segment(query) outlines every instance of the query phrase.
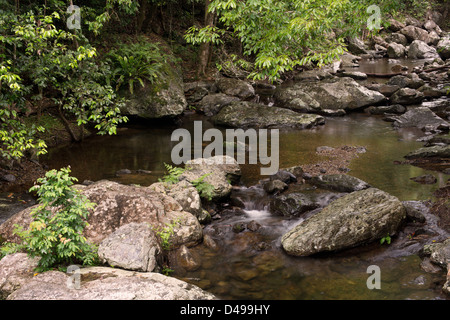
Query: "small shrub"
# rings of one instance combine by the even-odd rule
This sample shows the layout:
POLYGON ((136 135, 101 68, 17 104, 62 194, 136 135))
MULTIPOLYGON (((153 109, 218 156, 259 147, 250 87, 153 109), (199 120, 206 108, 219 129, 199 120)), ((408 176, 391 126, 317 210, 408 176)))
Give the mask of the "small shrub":
POLYGON ((89 214, 89 210, 94 208, 95 204, 91 202, 77 190, 71 187, 77 179, 69 176, 70 167, 57 170, 48 171, 44 177, 37 180, 40 185, 36 185, 29 190, 36 191, 40 205, 30 213, 34 219, 27 231, 16 225, 15 233, 19 235, 23 243, 19 245, 7 245, 2 251, 24 250, 31 257, 41 256, 37 269, 39 272, 47 270, 58 265, 80 263, 84 265, 94 265, 98 259, 95 246, 89 244, 83 235, 83 231, 87 224, 86 219, 89 214))

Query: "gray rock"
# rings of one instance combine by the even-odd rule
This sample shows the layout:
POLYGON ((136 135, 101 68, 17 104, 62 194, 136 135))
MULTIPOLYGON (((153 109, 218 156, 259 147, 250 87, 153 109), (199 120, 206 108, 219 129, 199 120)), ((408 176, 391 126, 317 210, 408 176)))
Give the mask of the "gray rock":
POLYGON ((194 82, 184 83, 184 90, 187 102, 190 104, 196 103, 211 92, 213 92, 216 90, 214 82, 198 81, 194 82))
POLYGON ((438 42, 437 47, 437 51, 439 55, 443 60, 450 59, 450 38, 443 38, 438 42))
POLYGON ((266 182, 265 182, 263 187, 266 192, 270 194, 280 192, 288 188, 288 185, 284 182, 280 180, 270 180, 266 182))
POLYGON ((365 45, 363 41, 361 39, 357 38, 351 38, 349 39, 348 40, 348 45, 347 45, 349 52, 356 55, 365 54, 367 54, 367 50, 365 45))
POLYGON ((222 78, 215 82, 220 92, 224 93, 231 96, 235 96, 243 99, 247 99, 252 97, 255 95, 255 91, 252 85, 245 81, 237 79, 227 78, 222 78))
POLYGON ((336 110, 337 109, 351 110, 381 103, 386 100, 385 96, 376 91, 370 90, 359 84, 353 79, 346 77, 337 77, 337 78, 316 82, 298 83, 285 88, 278 88, 276 93, 275 98, 280 106, 294 110, 300 110, 306 112, 317 112, 324 109, 336 110))
POLYGON ((333 175, 322 175, 314 177, 307 182, 322 189, 331 190, 341 192, 348 192, 359 191, 365 189, 370 188, 369 184, 355 177, 349 175, 343 174, 337 174, 333 175))
POLYGON ((388 28, 390 31, 397 32, 404 28, 406 25, 394 19, 391 18, 388 20, 389 24, 388 28))
POLYGON ((433 184, 437 182, 437 178, 434 176, 430 174, 426 174, 428 175, 424 175, 411 178, 410 179, 418 183, 425 184, 433 184))
POLYGON ((430 261, 438 265, 443 268, 447 268, 447 266, 450 262, 450 239, 448 239, 440 243, 434 243, 427 245, 425 245, 423 250, 424 254, 429 255, 430 257, 430 261))
POLYGON ((99 246, 98 251, 99 259, 113 267, 117 267, 129 270, 148 272, 154 271, 157 266, 157 257, 161 250, 156 236, 150 225, 145 223, 131 223, 122 226, 115 231, 102 241, 99 246))
POLYGON ((406 215, 408 220, 414 222, 418 222, 423 223, 427 220, 426 219, 423 213, 429 209, 420 201, 404 201, 402 202, 404 206, 406 211, 406 215))
POLYGON ((366 109, 369 113, 376 115, 389 114, 402 114, 406 112, 406 108, 402 105, 396 104, 397 105, 383 106, 373 106, 366 109))
POLYGON ((192 183, 193 181, 197 180, 203 176, 205 176, 203 181, 212 185, 214 188, 211 195, 213 201, 222 199, 228 197, 232 190, 232 186, 229 182, 236 182, 241 177, 241 171, 239 165, 234 158, 227 156, 216 156, 209 158, 200 158, 187 161, 186 166, 186 171, 179 177, 180 181, 186 180, 192 183))
POLYGON ((0 260, 0 300, 4 300, 13 292, 18 289, 28 281, 33 278, 34 270, 38 266, 39 258, 29 258, 26 253, 14 253, 6 256, 0 260))
POLYGON ((418 27, 414 27, 416 26, 409 25, 400 30, 399 32, 405 36, 409 42, 412 42, 416 40, 419 40, 427 43, 429 40, 429 35, 427 31, 418 27))
POLYGON ((427 107, 418 107, 416 108, 412 108, 402 115, 395 118, 396 119, 393 124, 396 127, 402 128, 407 127, 416 127, 420 129, 424 129, 428 126, 434 129, 442 128, 446 128, 450 127, 449 123, 443 119, 439 117, 427 107))
POLYGON ((311 128, 318 125, 324 124, 325 121, 323 117, 316 115, 298 113, 284 108, 270 107, 254 103, 246 102, 234 102, 229 105, 224 107, 217 115, 213 117, 213 121, 217 125, 238 128, 258 128, 291 127, 302 129, 311 128))
POLYGON ((424 99, 424 95, 423 93, 411 88, 401 88, 393 94, 390 98, 391 104, 411 105, 416 104, 420 104, 424 99))
POLYGON ((397 43, 393 42, 391 43, 390 43, 387 49, 387 53, 390 59, 391 58, 402 58, 404 57, 406 52, 406 47, 405 49, 404 45, 397 43))
POLYGON ((399 88, 403 88, 407 87, 415 89, 417 89, 425 84, 425 83, 422 79, 421 80, 417 74, 413 73, 414 74, 408 74, 408 76, 398 75, 391 78, 389 80, 386 84, 392 86, 398 86, 399 88))
POLYGON ((334 201, 318 213, 299 224, 282 236, 281 241, 283 248, 288 254, 296 256, 306 256, 321 252, 342 250, 378 240, 387 235, 394 235, 397 231, 406 216, 405 209, 399 200, 383 191, 374 188, 370 188, 365 190, 353 192, 334 201))
POLYGON ((202 213, 202 206, 200 196, 196 188, 189 182, 184 180, 174 184, 169 184, 160 182, 152 184, 149 188, 151 188, 165 193, 171 197, 179 203, 184 211, 188 212, 192 214, 198 218, 202 213))
POLYGON ((341 56, 340 57, 340 68, 345 68, 358 67, 359 65, 359 60, 361 60, 362 59, 358 56, 353 55, 348 53, 346 53, 341 56))
POLYGON ((80 269, 81 278, 89 280, 83 281, 79 289, 72 289, 66 284, 71 281, 70 275, 57 271, 50 271, 39 274, 8 296, 7 300, 212 300, 217 298, 215 296, 202 290, 198 287, 187 283, 172 277, 168 277, 158 273, 142 273, 111 268, 97 267, 90 267, 80 269))
MULTIPOLYGON (((141 187, 130 185, 123 185, 112 181, 102 180, 88 186, 76 186, 90 201, 97 204, 86 221, 90 224, 84 229, 84 235, 90 243, 98 244, 110 234, 123 225, 134 222, 139 223, 147 223, 156 228, 164 227, 169 223, 180 221, 179 225, 175 227, 172 242, 175 248, 181 244, 192 245, 200 242, 203 235, 201 226, 197 219, 191 213, 184 211, 180 204, 171 197, 148 187, 141 187)), ((0 235, 5 239, 12 241, 20 240, 14 233, 15 223, 27 229, 32 219, 29 212, 36 207, 34 206, 21 211, 0 225, 0 235)))
POLYGON ((16 181, 16 177, 14 175, 10 174, 7 174, 1 177, 3 178, 0 178, 4 181, 8 182, 12 182, 16 181))
POLYGON ((407 154, 404 158, 410 159, 431 158, 450 158, 450 145, 445 145, 447 146, 438 146, 426 147, 420 148, 407 154))
POLYGON ((289 193, 291 194, 283 195, 279 196, 272 200, 270 204, 270 212, 277 215, 288 216, 298 216, 308 211, 318 208, 320 205, 316 202, 315 202, 313 197, 309 195, 301 193, 289 193))
POLYGON ((408 52, 408 58, 413 59, 432 59, 437 58, 440 56, 439 55, 434 47, 429 46, 426 42, 419 40, 414 40, 409 47, 408 52))
POLYGON ((400 33, 392 33, 386 38, 387 42, 400 44, 404 46, 405 47, 407 46, 408 42, 407 38, 402 34, 400 33))
POLYGON ((238 97, 230 96, 223 93, 217 93, 211 94, 205 96, 198 104, 199 109, 207 116, 212 116, 216 114, 225 106, 232 102, 241 100, 238 97))
POLYGON ((151 85, 147 84, 144 88, 138 86, 132 96, 129 92, 124 93, 127 99, 126 105, 120 110, 124 115, 135 116, 147 119, 156 119, 166 117, 174 117, 182 114, 187 107, 187 103, 184 92, 182 75, 180 70, 168 65, 164 67, 165 72, 159 77, 157 85, 151 85))
POLYGON ((365 80, 369 77, 365 73, 356 71, 344 71, 337 74, 337 75, 341 77, 347 77, 351 78, 355 80, 365 80))
POLYGON ((294 75, 294 80, 299 81, 315 81, 333 78, 333 75, 327 71, 323 69, 313 69, 315 70, 311 70, 303 71, 294 75))

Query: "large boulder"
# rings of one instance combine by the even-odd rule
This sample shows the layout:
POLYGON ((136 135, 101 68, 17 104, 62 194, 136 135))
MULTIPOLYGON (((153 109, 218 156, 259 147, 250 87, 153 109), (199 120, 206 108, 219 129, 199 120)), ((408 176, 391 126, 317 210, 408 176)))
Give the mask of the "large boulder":
MULTIPOLYGON (((112 181, 102 180, 87 186, 75 186, 92 202, 97 204, 87 220, 89 224, 84 231, 85 236, 90 243, 98 244, 110 234, 122 226, 133 222, 140 223, 147 223, 156 228, 164 227, 168 224, 177 222, 171 242, 176 247, 183 244, 194 245, 201 241, 203 235, 201 226, 197 219, 191 213, 184 211, 180 204, 171 197, 161 192, 156 191, 148 187, 143 187, 128 185, 123 185, 112 181)), ((29 213, 36 207, 31 207, 16 214, 0 226, 0 234, 4 239, 16 242, 20 240, 14 233, 15 224, 28 228, 32 218, 29 213)))
POLYGON ((303 82, 287 87, 280 87, 275 94, 275 98, 279 106, 298 111, 309 112, 314 112, 327 109, 334 110, 338 109, 351 110, 378 104, 386 100, 385 96, 376 91, 370 90, 359 84, 354 79, 347 77, 336 77, 338 78, 329 79, 317 82, 303 82))
POLYGON ((144 88, 140 87, 136 87, 133 96, 128 91, 123 94, 128 98, 126 104, 121 110, 122 114, 147 119, 155 119, 167 117, 174 117, 182 114, 185 110, 187 106, 183 85, 184 85, 181 70, 168 64, 163 67, 163 71, 160 77, 158 77, 158 82, 154 84, 147 84, 144 88))
POLYGON ((227 95, 223 93, 215 93, 204 96, 202 100, 198 102, 197 106, 199 110, 203 112, 207 116, 213 116, 217 114, 223 107, 233 102, 241 100, 237 97, 227 95))
POLYGON ((0 270, 3 270, 4 260, 9 264, 13 260, 18 260, 15 266, 22 267, 21 280, 17 279, 17 270, 9 268, 5 275, 11 285, 13 283, 17 286, 5 288, 0 286, 1 294, 8 300, 212 300, 217 299, 214 295, 207 292, 194 285, 189 284, 183 281, 157 273, 128 271, 115 268, 97 267, 80 268, 78 274, 72 275, 58 271, 49 271, 33 276, 35 271, 28 269, 24 270, 23 266, 29 265, 26 255, 16 254, 0 260, 0 270), (78 275, 82 281, 77 282, 78 275))
POLYGON ((29 258, 26 253, 14 253, 6 256, 0 260, 0 300, 4 300, 13 292, 19 288, 23 285, 33 277, 34 271, 38 267, 39 257, 29 258))
POLYGON ((420 129, 426 129, 435 130, 439 128, 449 128, 450 126, 449 122, 446 121, 438 116, 427 107, 419 107, 415 108, 412 108, 402 115, 394 118, 393 126, 401 128, 408 127, 416 127, 420 129))
POLYGON ((400 32, 402 34, 406 37, 409 42, 414 42, 412 41, 419 40, 428 43, 429 41, 429 33, 425 30, 421 28, 410 25, 401 29, 400 32))
POLYGON ((414 40, 409 47, 408 52, 408 58, 413 59, 431 59, 438 58, 439 56, 436 49, 425 42, 420 40, 414 40))
POLYGON ((288 254, 296 256, 306 256, 322 252, 337 251, 376 241, 388 235, 394 235, 406 217, 406 211, 399 199, 375 188, 371 188, 351 193, 334 201, 322 210, 299 224, 282 236, 281 242, 284 249, 288 254))
POLYGON ((201 201, 200 196, 196 188, 192 184, 185 180, 172 184, 161 182, 153 183, 149 188, 165 193, 171 197, 175 200, 181 205, 183 210, 188 212, 192 214, 197 217, 201 215, 203 210, 201 201))
POLYGON ((129 270, 148 272, 154 271, 157 266, 157 256, 161 251, 159 243, 154 231, 151 226, 145 223, 130 223, 120 227, 101 242, 98 248, 98 254, 101 261, 108 264, 113 267, 117 267, 129 270))
POLYGON ((389 58, 394 58, 394 59, 398 58, 402 58, 405 56, 406 50, 405 46, 401 44, 393 42, 391 43, 390 43, 387 49, 387 51, 389 58))
POLYGON ((406 47, 408 43, 408 41, 406 37, 403 34, 399 33, 391 33, 386 39, 387 42, 391 43, 395 43, 400 44, 406 47))
POLYGON ((324 124, 324 118, 317 115, 299 113, 283 108, 271 107, 259 104, 248 102, 235 102, 225 107, 212 119, 216 125, 238 128, 264 128, 287 127, 291 127, 303 129, 310 128, 319 125, 324 124))
POLYGON ((411 105, 416 104, 420 104, 424 99, 424 94, 421 92, 411 88, 402 88, 398 90, 390 97, 391 104, 411 105))
POLYGON ((237 79, 229 78, 220 78, 216 83, 217 87, 219 91, 225 94, 243 99, 247 99, 251 98, 255 95, 255 91, 252 85, 245 81, 237 79))

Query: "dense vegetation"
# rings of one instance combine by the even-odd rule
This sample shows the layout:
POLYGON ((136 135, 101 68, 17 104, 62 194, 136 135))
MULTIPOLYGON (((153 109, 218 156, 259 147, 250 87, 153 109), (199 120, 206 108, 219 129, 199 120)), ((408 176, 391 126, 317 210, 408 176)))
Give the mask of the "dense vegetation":
MULTIPOLYGON (((291 1, 255 0, 188 0, 176 1, 148 0, 66 1, 56 0, 24 1, 0 0, 0 140, 0 156, 3 166, 27 156, 32 157, 46 152, 47 146, 41 134, 45 129, 34 121, 24 121, 30 115, 39 119, 44 112, 51 112, 62 121, 73 140, 83 140, 85 126, 101 134, 115 134, 118 125, 129 120, 119 112, 124 102, 124 88, 132 94, 136 86, 150 85, 159 79, 161 64, 167 59, 163 49, 149 36, 155 35, 168 41, 175 54, 179 53, 185 64, 194 68, 197 77, 204 77, 215 63, 221 71, 240 69, 245 76, 257 79, 275 81, 286 72, 302 66, 328 64, 345 51, 345 39, 359 34, 365 29, 373 34, 378 29, 367 30, 367 22, 378 12, 369 10, 372 1, 328 0, 291 1), (81 127, 80 133, 74 132, 73 123, 81 127)), ((425 11, 429 3, 415 0, 382 0, 377 2, 382 18, 409 8, 425 11)))

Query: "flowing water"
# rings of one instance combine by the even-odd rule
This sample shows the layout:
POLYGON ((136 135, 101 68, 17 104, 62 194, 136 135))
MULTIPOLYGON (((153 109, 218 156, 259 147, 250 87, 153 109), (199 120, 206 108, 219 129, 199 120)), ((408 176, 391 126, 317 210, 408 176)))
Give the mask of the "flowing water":
MULTIPOLYGON (((240 188, 233 195, 240 198, 245 205, 244 209, 221 213, 221 219, 215 220, 204 229, 218 244, 218 250, 211 250, 202 244, 190 249, 201 261, 201 267, 194 271, 175 270, 174 276, 199 286, 225 299, 446 299, 440 292, 445 276, 441 271, 435 274, 425 272, 420 268, 421 258, 416 254, 411 254, 409 249, 416 248, 418 244, 413 241, 402 246, 388 245, 373 244, 344 252, 301 258, 290 257, 284 253, 280 246, 280 237, 288 230, 302 221, 305 217, 292 219, 272 215, 267 209, 268 198, 261 189, 254 186, 263 178, 259 174, 260 165, 241 165, 243 175, 240 188), (366 269, 371 265, 378 265, 381 271, 381 289, 368 290, 366 282, 370 275, 366 269), (253 221, 257 223, 258 231, 233 232, 233 225, 239 223, 246 224, 253 221)), ((423 132, 413 129, 394 130, 391 123, 382 121, 380 117, 359 113, 339 118, 327 118, 325 125, 309 130, 298 130, 288 129, 280 131, 280 168, 313 163, 324 160, 315 153, 317 146, 363 146, 367 149, 349 164, 350 174, 405 201, 429 199, 433 191, 446 183, 449 176, 404 164, 396 164, 409 152, 424 145, 416 139, 424 136, 423 132), (429 173, 438 179, 437 184, 425 185, 414 182, 410 178, 429 173)), ((127 129, 120 130, 116 137, 90 137, 81 144, 74 144, 50 150, 44 161, 50 168, 59 168, 71 164, 72 172, 80 181, 108 179, 128 184, 150 185, 164 174, 164 163, 171 163, 170 156, 172 148, 178 143, 170 140, 173 130, 181 126, 193 132, 193 121, 203 121, 203 130, 214 127, 208 119, 198 114, 191 113, 183 117, 181 125, 154 122, 130 125, 127 129), (133 173, 122 175, 115 174, 120 169, 129 169, 133 173)), ((387 66, 375 67, 373 72, 389 72, 389 63, 383 62, 387 66)), ((362 71, 371 72, 371 62, 364 62, 361 66, 362 71)), ((324 203, 330 200, 327 194, 322 194, 324 203)))

